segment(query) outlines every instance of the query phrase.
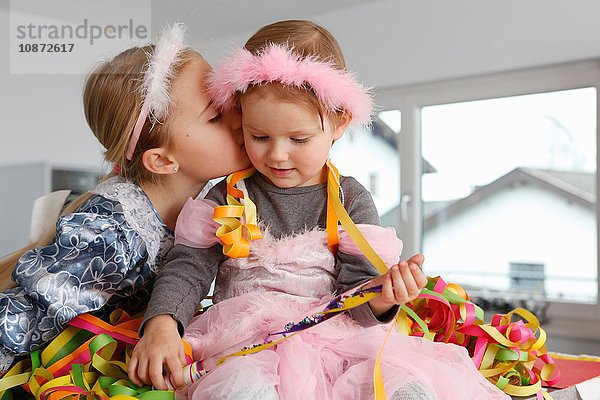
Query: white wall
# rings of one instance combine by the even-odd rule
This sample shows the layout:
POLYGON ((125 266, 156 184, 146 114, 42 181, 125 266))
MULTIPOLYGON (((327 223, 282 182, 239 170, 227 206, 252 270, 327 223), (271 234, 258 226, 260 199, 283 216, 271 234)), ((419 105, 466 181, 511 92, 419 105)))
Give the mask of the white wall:
MULTIPOLYGON (((297 15, 303 18, 314 14, 313 19, 329 28, 337 37, 345 50, 350 67, 364 82, 381 88, 385 87, 452 78, 595 57, 600 57, 600 23, 600 2, 593 0, 580 0, 575 3, 558 0, 483 2, 476 0, 432 1, 390 0, 386 1, 371 1, 319 15, 319 9, 305 10, 297 15)), ((3 150, 0 166, 31 161, 47 161, 52 164, 100 167, 101 152, 86 126, 81 111, 81 85, 84 77, 76 75, 10 75, 8 67, 9 45, 9 0, 0 0, 0 53, 3 61, 0 65, 0 117, 3 122, 1 146, 3 150)), ((213 63, 217 60, 223 49, 230 49, 233 43, 241 44, 252 32, 248 31, 199 43, 193 37, 208 37, 203 26, 217 15, 202 13, 201 0, 175 3, 154 0, 152 21, 154 30, 165 21, 181 20, 190 24, 190 37, 213 63)), ((218 17, 230 19, 231 24, 246 27, 252 2, 239 2, 239 6, 233 8, 230 1, 223 1, 225 9, 218 17)), ((279 7, 270 14, 268 8, 260 11, 256 26, 279 19, 296 16, 283 7, 279 7)))
POLYGON ((26 245, 30 236, 32 206, 35 199, 49 192, 51 171, 45 163, 33 163, 31 164, 22 164, 18 166, 0 166, 0 257, 26 245))
POLYGON ((82 113, 82 89, 83 75, 22 75, 10 74, 9 57, 10 53, 9 26, 9 7, 0 7, 0 51, 2 58, 0 65, 0 118, 2 122, 0 147, 2 151, 0 165, 10 165, 34 162, 46 162, 66 166, 86 166, 92 168, 100 168, 101 162, 100 148, 86 124, 82 113))

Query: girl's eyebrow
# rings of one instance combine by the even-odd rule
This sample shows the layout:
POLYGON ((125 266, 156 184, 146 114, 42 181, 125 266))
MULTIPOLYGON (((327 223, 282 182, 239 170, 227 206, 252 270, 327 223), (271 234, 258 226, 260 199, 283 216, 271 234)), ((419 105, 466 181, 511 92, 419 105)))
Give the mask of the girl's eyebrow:
POLYGON ((261 132, 261 130, 254 127, 253 126, 246 123, 242 122, 242 126, 246 128, 248 128, 254 131, 261 132))
POLYGON ((313 128, 300 129, 294 130, 287 132, 290 134, 311 134, 316 128, 313 127, 313 128))
MULTIPOLYGON (((305 134, 312 134, 313 132, 316 128, 312 127, 314 128, 303 128, 290 131, 287 132, 288 135, 305 134)), ((258 132, 262 132, 261 130, 256 128, 249 124, 243 122, 242 125, 245 128, 258 132)))

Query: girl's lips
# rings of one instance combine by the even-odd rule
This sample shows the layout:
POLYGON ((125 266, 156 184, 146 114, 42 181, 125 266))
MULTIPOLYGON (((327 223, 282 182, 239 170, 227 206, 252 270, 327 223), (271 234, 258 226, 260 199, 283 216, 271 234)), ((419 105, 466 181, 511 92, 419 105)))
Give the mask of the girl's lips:
POLYGON ((270 170, 273 175, 279 177, 284 177, 289 175, 293 170, 292 168, 288 169, 281 169, 269 167, 270 170))

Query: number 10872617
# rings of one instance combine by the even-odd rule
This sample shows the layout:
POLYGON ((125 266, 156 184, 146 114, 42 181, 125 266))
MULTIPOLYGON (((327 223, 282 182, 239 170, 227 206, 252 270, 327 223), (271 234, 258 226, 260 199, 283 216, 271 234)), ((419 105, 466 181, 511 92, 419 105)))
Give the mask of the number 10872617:
POLYGON ((21 53, 68 53, 72 52, 74 47, 74 43, 62 43, 52 44, 40 43, 42 44, 34 43, 22 43, 18 45, 18 52, 21 53))

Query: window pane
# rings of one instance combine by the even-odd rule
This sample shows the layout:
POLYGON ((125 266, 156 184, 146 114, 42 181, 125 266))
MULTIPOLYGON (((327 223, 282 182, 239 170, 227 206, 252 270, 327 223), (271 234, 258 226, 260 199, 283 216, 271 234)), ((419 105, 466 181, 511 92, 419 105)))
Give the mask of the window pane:
POLYGON ((598 273, 596 227, 596 91, 594 87, 572 90, 426 107, 422 109, 422 155, 433 167, 436 173, 425 173, 422 178, 423 224, 423 250, 427 258, 426 272, 461 284, 474 293, 492 295, 511 291, 516 295, 520 293, 531 297, 590 303, 596 303, 598 273))
POLYGON ((373 199, 384 224, 390 226, 395 226, 395 221, 393 215, 396 215, 400 197, 400 162, 398 152, 398 144, 399 136, 395 129, 400 129, 400 111, 396 110, 382 111, 373 120, 372 126, 368 129, 363 127, 353 127, 339 140, 333 146, 331 152, 331 158, 342 174, 352 176, 371 192, 373 199), (389 122, 384 122, 382 116, 386 117, 389 122))
POLYGON ((401 130, 401 114, 400 110, 394 109, 396 110, 388 110, 379 112, 377 116, 383 122, 389 127, 397 134, 399 134, 401 130))

